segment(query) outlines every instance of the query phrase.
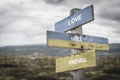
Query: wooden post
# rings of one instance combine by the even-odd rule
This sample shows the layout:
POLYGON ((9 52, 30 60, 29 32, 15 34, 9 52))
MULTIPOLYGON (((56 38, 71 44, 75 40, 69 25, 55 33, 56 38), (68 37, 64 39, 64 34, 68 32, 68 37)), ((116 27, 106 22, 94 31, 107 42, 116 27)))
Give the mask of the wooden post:
MULTIPOLYGON (((77 70, 73 72, 73 80, 84 80, 85 76, 85 71, 82 69, 78 70, 77 70)), ((82 26, 79 26, 79 27, 72 30, 71 29, 71 33, 83 34, 82 30, 82 26)), ((84 51, 83 49, 80 50, 76 49, 78 50, 73 49, 72 52, 72 54, 77 54, 84 51)), ((76 12, 80 10, 81 9, 75 8, 70 11, 70 15, 72 15, 76 12)), ((74 38, 71 39, 76 40, 74 38)))

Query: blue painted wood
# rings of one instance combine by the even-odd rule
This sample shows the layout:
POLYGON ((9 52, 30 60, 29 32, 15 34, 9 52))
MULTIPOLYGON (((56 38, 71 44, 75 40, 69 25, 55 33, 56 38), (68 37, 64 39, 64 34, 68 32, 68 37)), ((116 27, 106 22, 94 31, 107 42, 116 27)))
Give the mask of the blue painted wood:
POLYGON ((47 38, 50 39, 64 40, 68 40, 71 41, 71 37, 75 39, 76 37, 76 40, 82 42, 80 41, 85 42, 89 42, 103 44, 108 44, 108 39, 106 38, 93 36, 87 35, 82 34, 82 35, 75 34, 69 33, 63 33, 51 31, 47 31, 47 38))
POLYGON ((93 5, 91 5, 81 10, 76 12, 76 13, 71 16, 69 16, 64 19, 60 21, 55 24, 55 31, 59 32, 63 32, 76 28, 76 27, 84 24, 94 20, 93 7, 93 5))

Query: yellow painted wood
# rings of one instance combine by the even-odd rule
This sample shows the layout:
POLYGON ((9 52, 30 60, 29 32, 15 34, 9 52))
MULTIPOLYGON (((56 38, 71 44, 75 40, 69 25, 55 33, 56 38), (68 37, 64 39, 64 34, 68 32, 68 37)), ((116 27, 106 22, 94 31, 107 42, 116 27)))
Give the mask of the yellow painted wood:
POLYGON ((96 66, 96 55, 95 50, 89 50, 89 51, 82 53, 78 54, 65 57, 63 57, 56 59, 56 73, 68 71, 75 70, 83 68, 94 67, 96 66))
POLYGON ((109 45, 107 44, 99 44, 95 43, 81 42, 74 41, 60 40, 52 39, 48 39, 48 46, 53 47, 67 48, 78 49, 90 49, 103 50, 109 50, 109 45))

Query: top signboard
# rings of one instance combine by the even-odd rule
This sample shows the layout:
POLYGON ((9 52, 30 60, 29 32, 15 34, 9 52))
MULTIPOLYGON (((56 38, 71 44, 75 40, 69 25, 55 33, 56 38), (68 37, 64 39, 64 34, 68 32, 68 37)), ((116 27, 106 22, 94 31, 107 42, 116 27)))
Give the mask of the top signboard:
POLYGON ((93 5, 91 5, 81 10, 76 12, 76 13, 71 16, 69 16, 64 19, 60 21, 55 24, 55 31, 59 32, 63 32, 74 29, 75 28, 79 26, 94 20, 93 7, 93 5))

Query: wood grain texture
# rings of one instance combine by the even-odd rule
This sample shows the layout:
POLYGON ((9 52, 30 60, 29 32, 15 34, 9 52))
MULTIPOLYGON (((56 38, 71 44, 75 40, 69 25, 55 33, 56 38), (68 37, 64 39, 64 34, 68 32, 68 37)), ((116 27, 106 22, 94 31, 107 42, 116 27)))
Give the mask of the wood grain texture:
POLYGON ((109 45, 107 44, 99 44, 95 43, 81 42, 73 41, 63 40, 49 39, 48 40, 48 46, 53 47, 66 48, 79 49, 89 49, 102 50, 109 50, 109 45))
POLYGON ((95 50, 90 50, 82 53, 69 56, 63 57, 56 59, 56 73, 61 72, 69 71, 73 70, 82 69, 80 68, 84 69, 82 68, 95 67, 96 65, 96 55, 95 50))

